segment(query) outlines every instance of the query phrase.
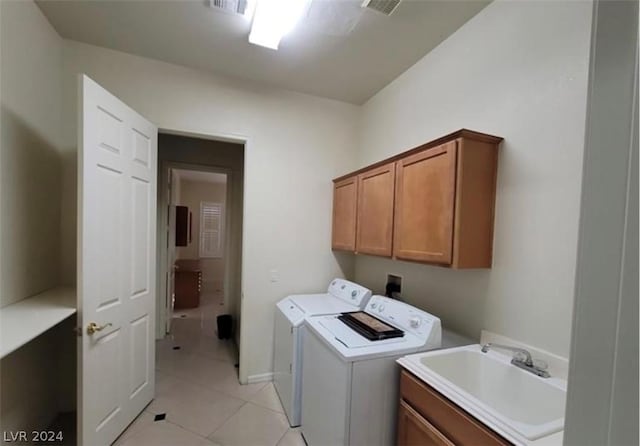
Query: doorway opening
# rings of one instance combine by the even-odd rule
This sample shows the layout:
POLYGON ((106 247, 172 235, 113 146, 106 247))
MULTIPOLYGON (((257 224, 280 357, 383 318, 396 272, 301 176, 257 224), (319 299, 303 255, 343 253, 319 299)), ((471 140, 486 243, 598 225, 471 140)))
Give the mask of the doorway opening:
POLYGON ((225 358, 239 364, 241 274, 243 202, 244 143, 164 133, 159 133, 158 140, 158 293, 156 336, 158 340, 170 337, 173 342, 171 347, 195 354, 201 353, 214 357, 221 344, 214 338, 221 338, 230 345, 223 348, 225 358), (178 339, 188 331, 190 339, 178 339), (222 316, 223 324, 219 330, 218 316, 222 316))
MULTIPOLYGON (((230 296, 225 295, 225 282, 227 233, 226 212, 228 174, 219 172, 196 170, 169 168, 169 205, 166 212, 169 224, 168 265, 168 281, 167 300, 172 317, 167 318, 166 332, 170 334, 172 321, 201 306, 215 305, 224 309, 212 307, 210 316, 214 314, 225 321, 232 315, 224 313, 229 306, 230 296)), ((230 338, 232 325, 226 324, 217 324, 219 339, 230 338)))

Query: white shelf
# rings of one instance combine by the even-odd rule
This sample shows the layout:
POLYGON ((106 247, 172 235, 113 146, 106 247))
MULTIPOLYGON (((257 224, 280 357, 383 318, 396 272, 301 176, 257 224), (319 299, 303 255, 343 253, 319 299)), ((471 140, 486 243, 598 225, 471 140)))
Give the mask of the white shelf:
POLYGON ((0 358, 4 357, 43 333, 76 312, 76 292, 74 288, 58 287, 4 307, 0 308, 0 358))

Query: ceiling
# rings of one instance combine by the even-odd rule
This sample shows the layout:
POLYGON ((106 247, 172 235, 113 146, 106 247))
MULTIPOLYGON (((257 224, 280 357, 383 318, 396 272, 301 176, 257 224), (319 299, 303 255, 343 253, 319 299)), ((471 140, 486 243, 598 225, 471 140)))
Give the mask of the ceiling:
POLYGON ((181 180, 191 181, 198 182, 203 182, 225 184, 227 179, 226 174, 192 170, 178 169, 173 169, 173 174, 181 180))
MULTIPOLYGON (((357 7, 357 22, 350 33, 337 32, 307 18, 282 40, 278 51, 249 44, 247 38, 251 23, 243 17, 222 12, 208 7, 208 0, 138 0, 134 1, 110 0, 37 0, 37 4, 60 35, 66 38, 211 72, 220 75, 263 83, 276 87, 359 104, 363 103, 453 33, 490 2, 485 0, 446 0, 442 1, 420 0, 404 0, 390 17, 357 7)), ((315 0, 312 5, 334 1, 334 7, 352 11, 362 0, 315 0)))

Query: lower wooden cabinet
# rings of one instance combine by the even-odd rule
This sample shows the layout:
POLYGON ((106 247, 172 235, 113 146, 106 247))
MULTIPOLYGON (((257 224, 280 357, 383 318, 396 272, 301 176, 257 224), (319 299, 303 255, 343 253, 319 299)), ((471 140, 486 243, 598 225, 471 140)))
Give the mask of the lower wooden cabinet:
POLYGON ((431 424, 401 399, 398 414, 398 435, 397 444, 400 446, 454 446, 454 444, 450 441, 431 424))
POLYGON ((402 446, 434 445, 443 446, 449 446, 453 445, 462 446, 506 446, 512 444, 506 440, 435 390, 408 372, 403 370, 401 374, 400 387, 400 398, 398 416, 397 445, 402 446))

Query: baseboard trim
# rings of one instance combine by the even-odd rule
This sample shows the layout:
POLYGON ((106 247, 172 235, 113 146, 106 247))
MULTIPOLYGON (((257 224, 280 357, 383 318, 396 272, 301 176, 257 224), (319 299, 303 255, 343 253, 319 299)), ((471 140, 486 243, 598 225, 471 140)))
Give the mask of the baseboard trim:
POLYGON ((272 372, 268 373, 260 374, 248 376, 247 381, 248 384, 251 384, 263 382, 269 382, 273 380, 273 373, 272 372))

